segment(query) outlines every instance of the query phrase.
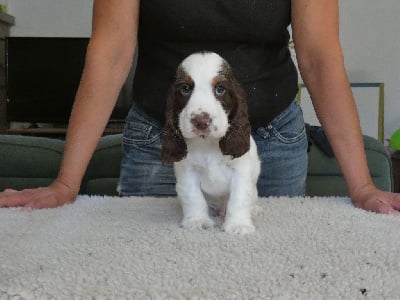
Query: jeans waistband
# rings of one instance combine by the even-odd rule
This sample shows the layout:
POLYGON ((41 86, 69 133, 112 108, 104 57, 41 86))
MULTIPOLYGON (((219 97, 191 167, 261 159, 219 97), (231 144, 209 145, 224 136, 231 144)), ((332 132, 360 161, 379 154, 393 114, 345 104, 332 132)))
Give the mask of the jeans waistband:
MULTIPOLYGON (((163 125, 157 120, 146 113, 139 107, 134 103, 131 108, 127 118, 128 122, 132 118, 141 121, 154 127, 158 129, 162 129, 163 125)), ((279 127, 287 122, 287 118, 292 114, 296 114, 301 112, 301 107, 297 100, 293 100, 291 104, 266 126, 271 125, 275 127, 279 127)), ((258 129, 254 130, 257 131, 258 129)))
POLYGON ((293 100, 291 104, 285 109, 267 125, 271 125, 274 127, 280 127, 286 123, 289 117, 290 120, 290 115, 296 115, 299 113, 301 113, 301 109, 300 105, 297 100, 293 100))
POLYGON ((149 125, 153 126, 154 128, 161 129, 163 128, 163 126, 160 122, 143 111, 138 105, 134 104, 133 104, 131 108, 127 117, 127 121, 134 119, 142 122, 149 125))

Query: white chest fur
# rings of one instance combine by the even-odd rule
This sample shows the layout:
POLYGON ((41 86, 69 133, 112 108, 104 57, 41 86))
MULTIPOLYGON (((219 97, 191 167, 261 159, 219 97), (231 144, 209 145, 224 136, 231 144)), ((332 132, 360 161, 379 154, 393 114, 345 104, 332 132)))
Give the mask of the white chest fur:
POLYGON ((225 231, 236 234, 243 234, 255 231, 251 221, 251 212, 257 197, 257 191, 256 184, 260 169, 260 165, 254 140, 250 137, 250 150, 243 155, 233 159, 229 156, 223 155, 219 147, 218 139, 196 138, 186 140, 188 148, 187 156, 182 160, 174 164, 177 182, 176 189, 182 205, 183 215, 182 226, 186 228, 204 228, 213 226, 214 222, 208 215, 208 207, 212 207, 220 212, 227 211, 223 227, 225 231))
POLYGON ((188 143, 188 155, 186 159, 190 161, 190 164, 193 168, 193 172, 197 173, 201 189, 206 195, 214 197, 229 196, 230 186, 231 180, 234 172, 232 164, 232 160, 229 156, 223 156, 215 139, 195 139, 188 143))

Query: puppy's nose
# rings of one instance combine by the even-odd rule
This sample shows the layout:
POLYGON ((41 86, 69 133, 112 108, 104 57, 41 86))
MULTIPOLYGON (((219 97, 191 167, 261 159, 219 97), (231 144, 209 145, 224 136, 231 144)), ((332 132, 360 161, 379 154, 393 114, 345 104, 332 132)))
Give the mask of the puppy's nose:
POLYGON ((209 127, 211 123, 211 119, 209 114, 205 112, 203 112, 201 113, 196 115, 191 119, 191 123, 193 124, 195 128, 201 130, 205 130, 209 127))

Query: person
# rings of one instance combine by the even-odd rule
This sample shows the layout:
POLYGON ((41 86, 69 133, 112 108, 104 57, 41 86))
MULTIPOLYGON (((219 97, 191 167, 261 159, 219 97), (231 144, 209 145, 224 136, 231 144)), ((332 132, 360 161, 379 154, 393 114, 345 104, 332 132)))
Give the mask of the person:
POLYGON ((287 27, 291 24, 300 73, 313 99, 313 105, 330 142, 345 178, 354 206, 381 213, 397 214, 400 207, 400 195, 379 190, 373 184, 368 170, 356 106, 345 71, 339 37, 337 0, 266 0, 262 1, 184 0, 145 0, 94 0, 92 34, 88 47, 84 70, 69 122, 63 159, 57 179, 48 187, 18 191, 8 189, 0 194, 0 207, 22 206, 29 208, 46 208, 59 206, 75 201, 86 168, 115 104, 119 91, 129 72, 135 52, 138 47, 138 61, 133 86, 134 104, 127 117, 124 133, 123 157, 119 190, 122 195, 170 195, 174 193, 174 179, 172 167, 161 165, 159 157, 162 134, 163 115, 168 87, 172 82, 176 67, 183 58, 193 52, 205 50, 217 52, 231 64, 248 95, 248 105, 251 124, 262 162, 262 172, 258 185, 260 196, 277 195, 303 195, 307 168, 307 147, 301 110, 294 98, 297 91, 297 73, 289 52, 287 27))

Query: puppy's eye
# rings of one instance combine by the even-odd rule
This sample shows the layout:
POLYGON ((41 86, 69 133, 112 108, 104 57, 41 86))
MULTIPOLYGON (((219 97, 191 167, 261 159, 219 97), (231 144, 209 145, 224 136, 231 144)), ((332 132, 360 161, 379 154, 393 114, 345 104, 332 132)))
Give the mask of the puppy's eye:
POLYGON ((217 84, 215 87, 215 94, 218 96, 223 96, 226 90, 224 86, 220 84, 217 84))
POLYGON ((193 88, 188 84, 183 84, 180 88, 180 92, 184 97, 189 96, 192 92, 193 88))

